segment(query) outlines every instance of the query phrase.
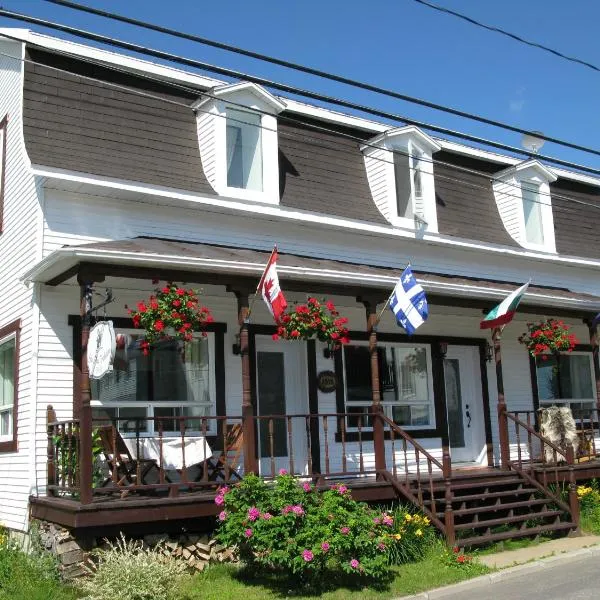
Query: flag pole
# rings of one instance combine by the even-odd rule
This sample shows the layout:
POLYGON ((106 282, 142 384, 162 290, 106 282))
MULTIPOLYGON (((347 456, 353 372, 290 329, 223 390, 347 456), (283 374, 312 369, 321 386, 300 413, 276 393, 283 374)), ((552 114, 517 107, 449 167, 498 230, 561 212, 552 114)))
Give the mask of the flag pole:
MULTIPOLYGON (((386 302, 382 308, 377 314, 373 327, 377 327, 384 312, 387 307, 388 307, 396 286, 394 286, 386 301, 386 302)), ((405 268, 402 272, 403 272, 412 265, 411 264, 410 261, 405 268)))
POLYGON ((251 313, 255 302, 257 298, 259 290, 263 283, 265 275, 273 257, 273 256, 277 251, 277 244, 275 244, 269 258, 264 270, 262 274, 251 302, 246 315, 246 321, 249 322, 251 313))

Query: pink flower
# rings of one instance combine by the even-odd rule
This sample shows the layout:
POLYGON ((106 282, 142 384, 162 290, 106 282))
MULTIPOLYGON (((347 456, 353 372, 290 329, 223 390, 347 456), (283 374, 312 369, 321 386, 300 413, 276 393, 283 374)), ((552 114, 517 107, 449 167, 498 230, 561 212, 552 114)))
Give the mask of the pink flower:
POLYGON ((281 476, 286 475, 288 474, 287 470, 282 468, 282 469, 279 470, 278 474, 281 476))
POLYGON ((244 534, 247 539, 248 538, 252 537, 253 534, 252 529, 248 528, 244 531, 244 534))
POLYGON ((382 542, 381 541, 378 545, 378 549, 383 552, 384 551, 386 550, 386 547, 384 543, 382 542))
POLYGON ((330 548, 330 544, 328 542, 324 542, 321 544, 321 548, 324 553, 328 552, 330 548))
POLYGON ((356 559, 352 559, 350 562, 350 566, 354 569, 358 569, 358 568, 360 564, 358 560, 356 559))
POLYGON ((226 520, 227 516, 228 516, 226 511, 221 511, 218 516, 218 520, 222 522, 226 520))
POLYGON ((282 513, 283 515, 287 515, 288 513, 292 511, 292 506, 288 505, 282 509, 282 513))
POLYGON ((296 505, 291 507, 293 508, 291 509, 293 513, 300 516, 304 515, 304 510, 301 505, 296 505))
POLYGON ((338 487, 338 491, 341 495, 342 494, 346 493, 348 489, 347 487, 343 485, 339 485, 338 487))
POLYGON ((313 489, 312 488, 310 484, 311 483, 306 482, 302 486, 305 492, 309 492, 313 489))
POLYGON ((214 501, 216 505, 220 506, 224 504, 224 499, 223 495, 220 494, 216 496, 214 501))
POLYGON ((344 535, 348 535, 350 532, 350 528, 346 527, 342 527, 340 530, 340 532, 344 535))
POLYGON ((389 515, 385 514, 387 515, 383 515, 382 520, 383 525, 390 526, 394 525, 393 524, 393 518, 389 515))
POLYGON ((263 520, 268 520, 272 518, 272 515, 268 512, 261 514, 263 520))
POLYGON ((304 550, 302 554, 303 558, 306 562, 309 562, 313 560, 314 556, 312 552, 310 550, 306 549, 307 550, 304 550))
POLYGON ((260 514, 260 513, 259 509, 255 507, 251 507, 248 511, 248 519, 251 521, 255 521, 259 518, 260 514))
POLYGON ((219 488, 218 493, 222 495, 224 495, 228 492, 230 488, 227 486, 223 486, 219 488))
POLYGON ((373 522, 375 525, 379 525, 381 522, 380 518, 376 517, 374 519, 373 517, 373 522))

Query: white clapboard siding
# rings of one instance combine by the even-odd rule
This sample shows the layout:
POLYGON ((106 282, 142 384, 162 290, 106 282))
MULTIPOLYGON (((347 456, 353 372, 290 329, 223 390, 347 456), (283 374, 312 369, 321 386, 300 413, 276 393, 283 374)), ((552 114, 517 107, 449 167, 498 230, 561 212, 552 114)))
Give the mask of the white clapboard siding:
POLYGON ((4 208, 4 230, 0 237, 0 328, 21 318, 18 395, 18 451, 9 453, 0 453, 0 474, 2 481, 0 488, 0 522, 7 527, 22 530, 28 527, 28 515, 27 504, 33 481, 32 473, 34 445, 33 429, 34 425, 35 387, 34 382, 36 369, 34 348, 36 343, 37 329, 34 321, 36 313, 31 307, 34 288, 28 288, 19 281, 20 276, 41 257, 41 242, 38 229, 41 233, 41 215, 35 181, 29 169, 23 142, 21 113, 22 101, 22 45, 3 40, 0 44, 0 119, 8 115, 4 208))

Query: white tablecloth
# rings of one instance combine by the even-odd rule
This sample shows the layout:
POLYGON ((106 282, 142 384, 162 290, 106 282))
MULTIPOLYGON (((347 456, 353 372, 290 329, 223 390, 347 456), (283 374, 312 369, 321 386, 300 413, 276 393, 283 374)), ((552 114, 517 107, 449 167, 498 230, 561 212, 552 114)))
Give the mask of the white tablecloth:
MULTIPOLYGON (((183 443, 183 447, 185 451, 185 463, 187 467, 196 464, 201 463, 212 456, 212 451, 204 436, 196 436, 194 437, 186 437, 183 443)), ((162 446, 163 468, 167 470, 183 469, 183 462, 182 441, 181 437, 162 437, 162 446)), ((160 439, 157 437, 139 437, 139 458, 154 459, 160 466, 160 439)), ((137 439, 134 437, 125 438, 123 439, 133 458, 137 457, 137 439)))

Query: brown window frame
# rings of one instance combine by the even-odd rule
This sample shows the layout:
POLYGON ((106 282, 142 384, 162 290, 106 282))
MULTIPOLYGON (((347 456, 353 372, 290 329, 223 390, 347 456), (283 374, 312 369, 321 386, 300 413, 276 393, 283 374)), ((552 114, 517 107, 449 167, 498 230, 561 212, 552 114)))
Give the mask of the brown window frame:
POLYGON ((2 148, 1 150, 2 154, 0 164, 0 234, 2 234, 4 230, 4 204, 5 190, 6 168, 7 129, 8 121, 8 115, 5 115, 3 119, 0 122, 0 129, 3 133, 2 138, 2 148))
POLYGON ((17 452, 18 412, 19 380, 20 344, 21 321, 16 320, 3 327, 0 327, 0 340, 15 334, 15 349, 14 372, 14 395, 12 424, 13 434, 13 440, 0 442, 0 453, 11 452, 17 452))

